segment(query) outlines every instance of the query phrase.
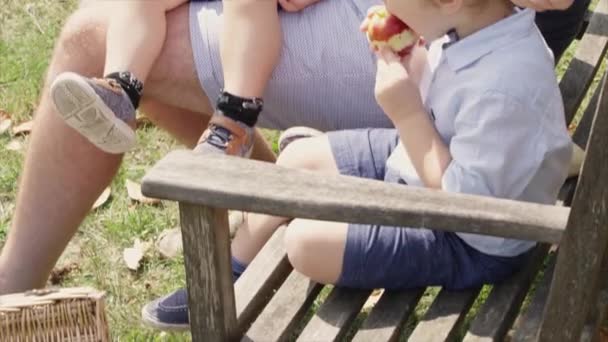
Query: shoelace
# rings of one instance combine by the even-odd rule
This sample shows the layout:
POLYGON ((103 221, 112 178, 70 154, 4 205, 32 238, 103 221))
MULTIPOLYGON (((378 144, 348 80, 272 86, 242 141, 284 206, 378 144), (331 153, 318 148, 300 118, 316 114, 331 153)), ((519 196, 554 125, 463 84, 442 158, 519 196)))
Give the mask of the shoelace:
POLYGON ((232 132, 225 128, 217 125, 212 125, 210 128, 211 132, 208 137, 207 142, 212 145, 223 150, 227 148, 227 143, 231 140, 232 136, 232 132))

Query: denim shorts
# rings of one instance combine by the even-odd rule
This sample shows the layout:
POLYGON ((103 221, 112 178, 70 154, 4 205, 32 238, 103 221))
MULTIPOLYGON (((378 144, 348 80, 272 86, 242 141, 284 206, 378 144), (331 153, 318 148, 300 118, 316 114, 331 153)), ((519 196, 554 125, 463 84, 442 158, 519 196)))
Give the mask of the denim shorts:
MULTIPOLYGON (((516 271, 526 262, 529 252, 515 257, 503 257, 488 255, 480 252, 467 244, 454 233, 420 228, 396 228, 377 225, 357 224, 349 224, 342 273, 336 285, 355 288, 376 288, 403 289, 430 286, 442 286, 448 289, 461 289, 473 287, 488 283, 500 283, 516 271)), ((362 129, 358 130, 337 131, 328 133, 329 140, 336 163, 341 174, 379 180, 394 183, 403 183, 397 175, 387 171, 385 167, 387 159, 398 143, 397 131, 393 129, 362 129)))

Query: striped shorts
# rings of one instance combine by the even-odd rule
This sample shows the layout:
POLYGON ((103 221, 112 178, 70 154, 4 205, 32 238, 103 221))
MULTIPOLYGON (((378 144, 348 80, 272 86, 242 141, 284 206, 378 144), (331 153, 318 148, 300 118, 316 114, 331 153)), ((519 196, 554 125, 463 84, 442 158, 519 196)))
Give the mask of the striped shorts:
MULTIPOLYGON (((391 123, 378 106, 374 98, 375 58, 369 49, 365 36, 358 29, 368 7, 381 3, 381 0, 324 0, 297 13, 280 12, 280 18, 284 37, 280 61, 273 73, 264 96, 265 106, 258 125, 265 128, 284 129, 294 126, 307 126, 326 131, 371 127, 392 127, 391 123)), ((221 1, 199 1, 190 3, 190 33, 197 73, 203 89, 213 105, 223 86, 223 76, 220 58, 219 41, 223 25, 221 1)))

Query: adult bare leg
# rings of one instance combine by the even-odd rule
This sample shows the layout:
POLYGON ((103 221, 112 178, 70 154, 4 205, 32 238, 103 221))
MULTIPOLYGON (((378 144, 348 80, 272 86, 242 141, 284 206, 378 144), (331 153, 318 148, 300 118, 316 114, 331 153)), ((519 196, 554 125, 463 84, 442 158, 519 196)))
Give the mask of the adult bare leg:
MULTIPOLYGON (((49 94, 47 81, 35 118, 35 123, 22 174, 15 212, 6 243, 0 256, 0 294, 20 291, 43 286, 51 269, 98 195, 111 180, 121 162, 121 156, 105 154, 91 145, 77 133, 65 125, 55 112, 49 94)), ((98 19, 85 23, 82 15, 76 14, 67 24, 59 39, 46 79, 51 80, 61 71, 76 70, 85 75, 101 75, 103 65, 103 45, 88 40, 104 34, 103 22, 98 19)))
MULTIPOLYGON (((109 183, 115 174, 121 160, 121 156, 108 155, 95 148, 60 120, 49 98, 47 82, 44 87, 21 179, 16 208, 10 231, 0 257, 0 294, 20 291, 43 286, 54 264, 101 192, 109 183)), ((211 113, 209 102, 197 81, 192 58, 185 58, 192 55, 189 35, 187 6, 182 6, 169 14, 166 44, 150 75, 144 98, 154 98, 150 110, 157 122, 168 122, 172 120, 185 120, 183 115, 189 116, 193 120, 192 112, 211 113), (189 111, 171 118, 178 107, 189 111), (173 108, 162 114, 158 112, 173 108)), ((76 12, 68 21, 58 41, 46 80, 52 80, 60 72, 73 71, 89 77, 100 76, 103 72, 107 19, 112 13, 112 4, 105 3, 93 4, 89 2, 86 7, 76 12)), ((182 125, 176 124, 171 132, 180 135, 182 125)), ((185 132, 181 140, 191 141, 192 132, 185 132)))

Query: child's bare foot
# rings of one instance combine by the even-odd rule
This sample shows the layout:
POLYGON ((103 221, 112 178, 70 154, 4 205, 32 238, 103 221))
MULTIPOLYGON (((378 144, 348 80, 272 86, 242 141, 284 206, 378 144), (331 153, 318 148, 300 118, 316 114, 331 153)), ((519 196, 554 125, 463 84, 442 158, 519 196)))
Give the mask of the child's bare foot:
POLYGON ((117 154, 127 152, 136 144, 136 138, 134 130, 135 110, 128 96, 119 84, 111 79, 101 79, 87 78, 74 73, 65 72, 59 75, 51 86, 51 96, 58 112, 68 125, 75 129, 97 147, 106 152, 117 154))

